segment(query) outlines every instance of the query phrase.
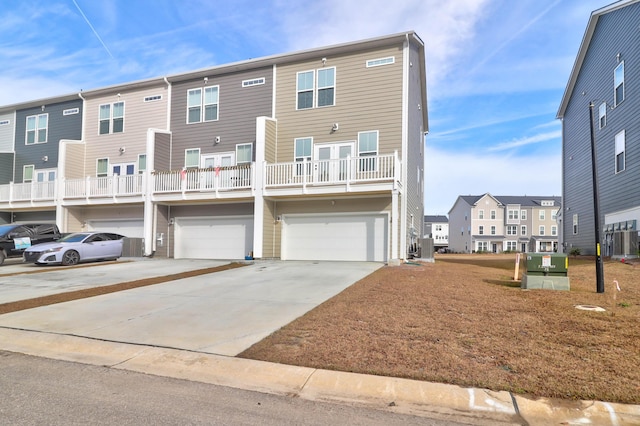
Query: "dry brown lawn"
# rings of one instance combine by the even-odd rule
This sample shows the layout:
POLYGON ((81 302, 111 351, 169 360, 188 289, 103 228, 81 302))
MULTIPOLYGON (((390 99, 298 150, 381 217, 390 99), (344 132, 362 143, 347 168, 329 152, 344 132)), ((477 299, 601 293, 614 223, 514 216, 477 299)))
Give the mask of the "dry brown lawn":
POLYGON ((570 291, 538 290, 522 290, 518 282, 513 282, 515 255, 438 255, 435 263, 406 264, 395 267, 385 266, 239 355, 241 357, 309 367, 406 378, 507 391, 525 395, 640 404, 640 266, 613 261, 604 261, 605 293, 596 293, 595 263, 593 258, 569 258, 570 291), (575 305, 593 305, 605 308, 606 312, 577 310, 575 305), (617 291, 614 280, 619 283, 621 291, 617 291))

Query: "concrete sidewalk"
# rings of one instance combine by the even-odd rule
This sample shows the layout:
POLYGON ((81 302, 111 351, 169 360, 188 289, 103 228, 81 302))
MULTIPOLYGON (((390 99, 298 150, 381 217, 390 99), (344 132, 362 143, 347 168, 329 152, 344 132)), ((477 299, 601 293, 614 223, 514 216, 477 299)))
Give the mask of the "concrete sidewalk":
MULTIPOLYGON (((640 406, 589 401, 554 401, 546 399, 535 400, 508 393, 388 377, 373 376, 276 364, 232 357, 383 265, 374 263, 302 262, 260 261, 245 267, 79 300, 0 315, 0 349, 20 353, 233 387, 249 390, 321 400, 363 405, 377 409, 443 418, 465 418, 472 424, 520 424, 537 425, 560 424, 640 425, 640 406)), ((0 276, 0 304, 6 297, 23 298, 153 276, 173 274, 180 271, 221 265, 226 262, 146 260, 104 265, 78 270, 48 269, 39 274, 0 276)))

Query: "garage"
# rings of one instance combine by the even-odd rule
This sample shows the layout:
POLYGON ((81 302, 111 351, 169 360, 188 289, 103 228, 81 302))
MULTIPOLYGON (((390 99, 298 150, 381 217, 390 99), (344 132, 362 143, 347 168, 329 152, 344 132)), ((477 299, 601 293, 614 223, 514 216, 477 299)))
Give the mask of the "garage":
POLYGON ((142 219, 118 219, 116 220, 89 220, 87 223, 89 231, 102 232, 110 232, 120 234, 130 238, 144 238, 144 225, 142 219))
POLYGON ((175 258, 206 259, 242 259, 253 250, 253 216, 235 216, 231 217, 175 218, 175 258))
POLYGON ((283 215, 282 244, 282 260, 333 260, 356 261, 376 261, 381 262, 387 260, 388 235, 388 214, 328 214, 324 215, 283 215))

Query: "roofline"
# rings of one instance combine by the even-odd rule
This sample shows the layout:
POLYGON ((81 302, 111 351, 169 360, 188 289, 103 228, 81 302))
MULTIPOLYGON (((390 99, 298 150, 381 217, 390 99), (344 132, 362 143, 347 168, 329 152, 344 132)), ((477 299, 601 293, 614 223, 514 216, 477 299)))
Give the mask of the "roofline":
MULTIPOLYGON (((415 42, 420 46, 421 70, 425 78, 425 88, 426 86, 424 43, 414 30, 372 38, 275 55, 268 56, 220 65, 187 72, 173 74, 98 88, 34 101, 23 102, 4 106, 0 106, 0 113, 77 99, 81 97, 88 97, 110 93, 119 90, 124 90, 183 81, 236 71, 269 66, 314 58, 329 53, 339 53, 351 52, 357 49, 378 47, 388 45, 392 43, 415 42)), ((425 105, 423 109, 425 117, 427 116, 426 99, 426 89, 423 101, 425 105)), ((426 130, 428 130, 428 122, 425 120, 426 130)))
POLYGON ((591 13, 583 38, 566 87, 556 117, 558 119, 562 119, 566 110, 570 98, 574 90, 578 75, 583 63, 599 18, 601 16, 607 13, 617 10, 635 3, 639 2, 640 0, 621 0, 596 10, 591 13))

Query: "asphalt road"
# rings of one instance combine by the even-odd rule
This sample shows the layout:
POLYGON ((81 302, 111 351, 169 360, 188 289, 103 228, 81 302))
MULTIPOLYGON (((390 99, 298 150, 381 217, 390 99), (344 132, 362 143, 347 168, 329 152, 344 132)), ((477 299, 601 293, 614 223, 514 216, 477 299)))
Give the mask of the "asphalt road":
POLYGON ((351 406, 316 402, 295 398, 278 396, 109 368, 47 359, 0 351, 0 416, 2 423, 16 426, 41 424, 54 425, 249 425, 404 425, 439 426, 464 424, 445 420, 437 420, 351 406))

